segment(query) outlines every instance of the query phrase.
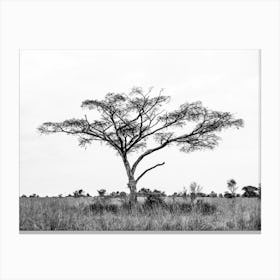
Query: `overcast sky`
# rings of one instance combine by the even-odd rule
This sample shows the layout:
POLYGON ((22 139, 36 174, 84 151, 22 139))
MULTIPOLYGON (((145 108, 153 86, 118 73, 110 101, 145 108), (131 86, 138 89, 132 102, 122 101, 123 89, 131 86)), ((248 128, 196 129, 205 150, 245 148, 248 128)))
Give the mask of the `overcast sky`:
POLYGON ((163 87, 166 95, 172 96, 170 106, 178 106, 184 102, 200 101, 210 109, 232 112, 236 117, 245 119, 245 126, 241 130, 230 129, 218 134, 223 138, 216 150, 198 151, 186 154, 181 152, 174 146, 155 153, 141 162, 138 173, 157 163, 165 161, 166 164, 151 171, 140 180, 138 187, 158 188, 170 193, 182 191, 184 186, 188 187, 193 180, 202 186, 204 192, 214 191, 218 193, 226 191, 226 181, 234 177, 240 190, 245 185, 257 185, 259 181, 258 166, 258 90, 259 80, 258 51, 84 51, 26 51, 21 51, 20 64, 20 117, 21 127, 20 182, 20 194, 54 195, 61 194, 66 195, 81 188, 93 195, 97 194, 97 189, 104 188, 108 191, 128 191, 126 173, 120 157, 109 147, 95 143, 86 149, 79 147, 77 139, 71 136, 59 134, 47 135, 40 135, 36 130, 41 123, 48 121, 61 121, 74 117, 83 117, 86 112, 80 106, 84 99, 102 99, 107 92, 127 92, 134 86, 140 86, 145 90, 153 85, 155 94, 163 87))

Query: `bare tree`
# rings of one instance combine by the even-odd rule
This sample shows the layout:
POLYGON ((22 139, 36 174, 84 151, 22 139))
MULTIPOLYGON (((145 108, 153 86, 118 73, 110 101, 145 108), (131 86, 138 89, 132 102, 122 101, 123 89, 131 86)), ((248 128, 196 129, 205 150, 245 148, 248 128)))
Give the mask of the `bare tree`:
POLYGON ((232 114, 228 112, 222 112, 210 110, 202 106, 202 102, 184 103, 178 109, 168 112, 162 108, 169 101, 171 97, 163 95, 162 89, 156 97, 151 96, 152 87, 146 94, 141 88, 133 88, 130 93, 108 93, 103 100, 87 100, 83 101, 81 107, 91 110, 97 110, 101 117, 97 120, 89 121, 86 114, 83 118, 78 119, 74 118, 60 122, 45 122, 38 129, 42 134, 59 133, 64 133, 78 137, 79 145, 84 146, 95 141, 105 143, 114 149, 121 158, 123 162, 128 178, 128 187, 130 191, 130 200, 133 204, 137 199, 137 195, 136 186, 140 179, 149 172, 157 167, 164 165, 165 162, 158 163, 148 168, 143 172, 136 176, 136 171, 140 162, 148 156, 153 153, 174 144, 178 145, 183 152, 190 152, 205 149, 212 149, 216 147, 220 138, 215 133, 225 128, 232 127, 239 128, 243 126, 243 120, 234 118, 232 114), (140 152, 137 158, 132 164, 129 159, 129 155, 134 152, 140 152), (150 148, 147 147, 147 140, 154 137, 156 144, 150 148), (191 129, 185 125, 190 122, 193 124, 191 129))
POLYGON ((235 197, 236 191, 238 188, 236 185, 237 184, 235 180, 233 179, 231 179, 227 181, 227 186, 229 190, 231 193, 232 197, 235 197))

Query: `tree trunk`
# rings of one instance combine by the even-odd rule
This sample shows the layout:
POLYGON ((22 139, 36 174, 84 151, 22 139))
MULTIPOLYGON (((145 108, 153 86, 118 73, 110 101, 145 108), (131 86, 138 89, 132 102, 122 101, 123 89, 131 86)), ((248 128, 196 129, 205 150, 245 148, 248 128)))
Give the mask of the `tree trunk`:
POLYGON ((133 208, 136 204, 137 202, 137 192, 136 185, 137 183, 134 177, 134 173, 132 171, 129 163, 126 157, 122 155, 123 162, 127 173, 128 179, 128 184, 127 184, 130 191, 130 192, 129 198, 130 204, 133 208))
POLYGON ((136 182, 134 178, 130 178, 128 183, 128 187, 130 191, 129 201, 130 201, 131 206, 135 206, 137 202, 137 197, 136 182))

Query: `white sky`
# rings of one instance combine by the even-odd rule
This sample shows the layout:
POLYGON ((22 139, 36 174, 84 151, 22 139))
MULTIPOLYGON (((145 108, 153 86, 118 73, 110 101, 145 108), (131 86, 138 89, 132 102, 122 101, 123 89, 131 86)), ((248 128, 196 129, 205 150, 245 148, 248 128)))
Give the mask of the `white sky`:
POLYGON ((204 192, 214 191, 218 193, 226 191, 226 181, 232 178, 236 180, 240 190, 245 185, 257 185, 259 181, 258 166, 259 151, 258 126, 258 51, 88 51, 22 51, 20 61, 20 120, 21 124, 20 185, 20 194, 33 194, 48 195, 67 194, 81 188, 93 195, 97 194, 96 189, 104 188, 108 191, 128 191, 126 173, 120 157, 107 146, 96 143, 90 146, 86 150, 78 146, 78 141, 73 137, 61 134, 41 135, 35 129, 42 123, 48 121, 61 121, 74 117, 83 117, 86 112, 80 106, 84 99, 102 99, 107 92, 127 92, 134 86, 140 86, 146 89, 154 85, 154 93, 165 87, 165 94, 172 97, 170 106, 177 106, 184 102, 202 101, 204 105, 211 109, 231 112, 245 121, 245 127, 239 130, 229 129, 219 134, 223 139, 215 150, 198 151, 188 154, 180 152, 176 146, 156 152, 141 162, 138 173, 155 164, 165 161, 165 165, 157 168, 146 174, 139 182, 138 187, 156 188, 170 193, 182 191, 184 186, 188 187, 194 180, 202 186, 204 192))

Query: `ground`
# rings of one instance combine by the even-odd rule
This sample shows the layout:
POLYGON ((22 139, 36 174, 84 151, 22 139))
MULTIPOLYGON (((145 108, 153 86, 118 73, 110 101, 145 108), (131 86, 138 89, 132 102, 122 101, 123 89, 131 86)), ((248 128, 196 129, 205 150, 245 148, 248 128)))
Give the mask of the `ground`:
POLYGON ((71 197, 59 198, 55 197, 45 198, 28 198, 22 197, 20 200, 20 219, 19 223, 20 231, 53 231, 57 230, 64 231, 260 231, 261 227, 261 200, 257 198, 236 198, 232 199, 222 198, 205 198, 197 199, 194 205, 191 204, 190 198, 184 198, 180 197, 176 198, 168 197, 163 198, 161 203, 149 203, 143 198, 138 198, 139 201, 137 206, 131 209, 126 199, 116 198, 83 197, 77 198, 71 197))

